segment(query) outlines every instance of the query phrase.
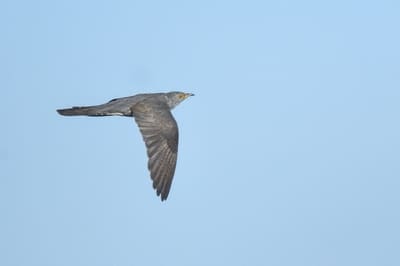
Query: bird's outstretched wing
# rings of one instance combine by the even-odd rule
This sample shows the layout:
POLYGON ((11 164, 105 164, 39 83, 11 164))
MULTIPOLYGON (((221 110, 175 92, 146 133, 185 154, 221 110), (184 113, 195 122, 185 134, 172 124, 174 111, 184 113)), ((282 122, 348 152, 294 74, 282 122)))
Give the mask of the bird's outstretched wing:
POLYGON ((162 103, 157 101, 148 101, 144 100, 132 106, 131 109, 133 115, 142 135, 147 148, 148 160, 148 167, 153 183, 153 188, 156 189, 157 196, 161 195, 161 201, 166 200, 168 196, 175 170, 177 158, 178 144, 178 126, 166 103, 162 103))

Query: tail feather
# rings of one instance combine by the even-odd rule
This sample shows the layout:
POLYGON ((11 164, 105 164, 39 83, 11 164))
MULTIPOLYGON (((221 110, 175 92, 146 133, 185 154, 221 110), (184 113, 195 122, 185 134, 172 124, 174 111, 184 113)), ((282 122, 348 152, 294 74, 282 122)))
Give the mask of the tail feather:
POLYGON ((57 111, 60 115, 69 116, 107 116, 120 115, 124 115, 123 113, 118 110, 113 110, 112 106, 104 105, 100 105, 96 106, 91 106, 75 107, 63 109, 58 109, 57 111))
POLYGON ((75 107, 63 109, 58 109, 57 111, 60 115, 69 116, 132 116, 131 107, 133 103, 126 100, 126 98, 116 99, 104 104, 89 106, 85 106, 75 107))
POLYGON ((63 109, 58 109, 57 111, 60 115, 69 116, 81 116, 79 115, 86 116, 102 116, 107 115, 107 114, 99 112, 100 110, 94 106, 90 106, 86 107, 75 107, 63 109))

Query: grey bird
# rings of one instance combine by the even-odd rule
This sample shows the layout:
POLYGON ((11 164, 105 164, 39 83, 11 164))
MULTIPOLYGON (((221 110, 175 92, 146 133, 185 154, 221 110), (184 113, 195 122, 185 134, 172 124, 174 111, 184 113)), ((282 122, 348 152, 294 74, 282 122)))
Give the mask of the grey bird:
POLYGON ((138 94, 133 96, 114 99, 104 104, 89 106, 75 107, 57 110, 58 113, 65 116, 119 116, 134 117, 139 128, 146 146, 148 158, 148 167, 153 184, 153 188, 156 190, 157 196, 161 196, 162 201, 166 200, 168 196, 172 182, 176 166, 178 147, 178 127, 176 122, 170 111, 181 102, 194 94, 181 92, 169 92, 167 93, 160 93, 138 94))

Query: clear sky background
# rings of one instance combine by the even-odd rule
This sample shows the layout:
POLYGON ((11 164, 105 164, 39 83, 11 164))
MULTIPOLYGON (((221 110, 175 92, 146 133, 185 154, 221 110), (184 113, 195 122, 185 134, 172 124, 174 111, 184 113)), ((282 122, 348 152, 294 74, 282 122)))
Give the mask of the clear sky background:
POLYGON ((321 265, 400 265, 400 14, 399 1, 119 1, 7 1, 0 2, 0 86, 1 90, 0 171, 0 265, 111 265, 302 265, 306 266, 321 265), (151 187, 144 144, 133 119, 117 117, 96 118, 59 116, 55 110, 76 105, 100 104, 116 97, 171 90, 179 90, 196 94, 172 111, 180 126, 180 142, 177 168, 170 196, 166 202, 161 202, 151 187))

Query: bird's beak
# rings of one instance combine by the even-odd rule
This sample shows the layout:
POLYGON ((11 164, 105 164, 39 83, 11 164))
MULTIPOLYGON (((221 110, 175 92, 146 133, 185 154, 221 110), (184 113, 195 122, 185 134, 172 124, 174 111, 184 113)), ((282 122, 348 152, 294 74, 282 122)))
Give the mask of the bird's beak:
POLYGON ((195 96, 195 94, 191 93, 186 93, 186 97, 195 96))

